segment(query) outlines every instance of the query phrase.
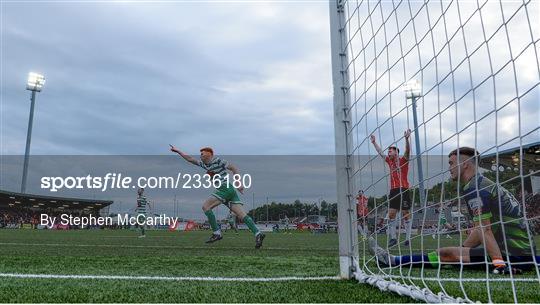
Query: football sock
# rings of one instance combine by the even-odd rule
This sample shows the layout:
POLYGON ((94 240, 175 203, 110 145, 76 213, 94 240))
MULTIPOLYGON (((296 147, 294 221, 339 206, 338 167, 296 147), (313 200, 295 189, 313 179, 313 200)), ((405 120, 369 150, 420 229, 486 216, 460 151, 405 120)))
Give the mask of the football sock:
POLYGON ((212 210, 205 211, 205 213, 207 217, 212 230, 213 230, 214 234, 220 234, 220 232, 216 219, 215 215, 212 210), (216 233, 217 232, 219 233, 216 233))
POLYGON ((394 219, 390 219, 388 222, 388 234, 390 239, 396 239, 396 220, 394 219))
POLYGON ((394 256, 394 263, 397 265, 404 265, 411 264, 414 266, 421 266, 422 264, 426 267, 437 267, 439 263, 439 258, 438 254, 434 251, 427 254, 414 255, 394 256))
POLYGON ((409 240, 410 242, 412 228, 412 224, 411 220, 405 220, 406 236, 406 240, 409 240))
POLYGON ((252 233, 256 235, 260 233, 259 229, 258 229, 250 216, 246 215, 243 219, 244 222, 248 227, 252 233))

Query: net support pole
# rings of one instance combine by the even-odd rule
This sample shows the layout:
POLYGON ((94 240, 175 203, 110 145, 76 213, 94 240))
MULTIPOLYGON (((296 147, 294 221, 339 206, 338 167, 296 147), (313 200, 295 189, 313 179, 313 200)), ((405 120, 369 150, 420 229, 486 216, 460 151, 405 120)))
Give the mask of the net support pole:
POLYGON ((344 26, 345 20, 343 4, 341 0, 329 0, 330 15, 332 62, 333 96, 336 167, 339 245, 340 277, 348 279, 353 278, 355 270, 354 261, 358 261, 358 238, 356 226, 356 206, 354 202, 354 183, 351 178, 351 172, 353 168, 353 159, 350 153, 352 145, 352 135, 349 131, 351 126, 350 107, 350 91, 349 76, 347 70, 348 57, 345 45, 347 34, 344 26))

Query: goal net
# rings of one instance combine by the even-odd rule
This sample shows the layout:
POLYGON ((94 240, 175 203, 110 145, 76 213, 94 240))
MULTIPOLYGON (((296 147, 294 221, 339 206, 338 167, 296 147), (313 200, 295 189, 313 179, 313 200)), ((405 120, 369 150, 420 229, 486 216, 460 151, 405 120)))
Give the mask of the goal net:
POLYGON ((456 1, 344 1, 330 1, 331 46, 334 90, 334 106, 341 276, 348 277, 427 302, 521 302, 539 299, 540 270, 536 244, 540 243, 540 132, 539 123, 540 45, 539 2, 490 0, 456 1))

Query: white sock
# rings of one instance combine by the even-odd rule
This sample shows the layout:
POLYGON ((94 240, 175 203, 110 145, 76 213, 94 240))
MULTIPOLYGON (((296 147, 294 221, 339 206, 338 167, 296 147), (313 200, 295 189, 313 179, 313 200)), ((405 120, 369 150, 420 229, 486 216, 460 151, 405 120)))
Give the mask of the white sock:
POLYGON ((387 229, 390 239, 396 239, 396 219, 390 219, 388 223, 388 229, 387 229))
POLYGON ((406 240, 410 240, 412 231, 412 222, 410 220, 406 220, 405 222, 406 234, 406 240))
POLYGON ((358 233, 362 234, 360 235, 365 235, 365 233, 363 225, 359 224, 361 225, 356 226, 358 227, 358 233))

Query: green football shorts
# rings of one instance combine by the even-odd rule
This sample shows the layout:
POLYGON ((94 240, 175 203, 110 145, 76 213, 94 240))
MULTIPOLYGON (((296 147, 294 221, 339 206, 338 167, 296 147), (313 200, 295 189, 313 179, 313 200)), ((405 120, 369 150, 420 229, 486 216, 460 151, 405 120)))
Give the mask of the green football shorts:
POLYGON ((235 188, 231 185, 226 184, 228 185, 223 185, 215 191, 212 195, 213 196, 220 200, 223 204, 243 204, 239 197, 235 188))

